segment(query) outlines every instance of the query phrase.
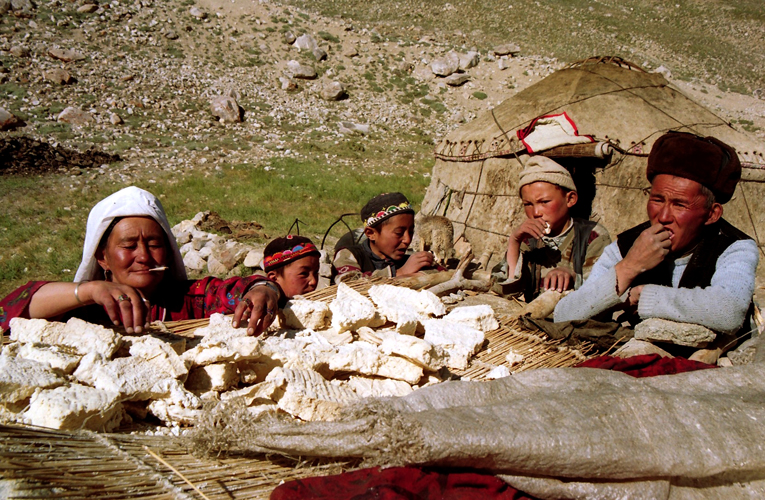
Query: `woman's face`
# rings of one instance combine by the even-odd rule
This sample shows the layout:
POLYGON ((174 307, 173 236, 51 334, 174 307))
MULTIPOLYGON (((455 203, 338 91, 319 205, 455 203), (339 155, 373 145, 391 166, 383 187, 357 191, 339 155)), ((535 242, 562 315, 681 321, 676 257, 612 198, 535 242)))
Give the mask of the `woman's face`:
POLYGON ((126 217, 119 221, 114 227, 108 238, 104 248, 97 250, 97 261, 104 271, 110 271, 112 275, 112 281, 134 287, 145 295, 149 295, 163 279, 165 271, 151 272, 152 268, 168 265, 169 250, 167 246, 164 232, 159 224, 153 219, 149 217, 126 217))

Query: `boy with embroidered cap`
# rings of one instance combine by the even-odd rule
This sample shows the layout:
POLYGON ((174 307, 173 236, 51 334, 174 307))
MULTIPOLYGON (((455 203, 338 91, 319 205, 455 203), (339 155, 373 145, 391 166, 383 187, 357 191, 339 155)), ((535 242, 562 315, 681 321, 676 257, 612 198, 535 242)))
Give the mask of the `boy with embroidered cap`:
POLYGON ((433 264, 433 255, 429 252, 418 252, 411 255, 406 255, 414 232, 414 211, 408 200, 403 194, 396 192, 378 195, 371 199, 361 210, 361 218, 364 225, 364 233, 367 239, 360 244, 343 248, 336 253, 333 264, 337 272, 336 283, 359 278, 363 276, 410 276, 433 264))
POLYGON ((493 289, 504 296, 516 296, 523 293, 526 301, 530 301, 546 289, 554 289, 560 291, 579 288, 587 277, 594 263, 611 240, 606 228, 595 222, 571 217, 570 210, 578 201, 577 188, 569 172, 553 160, 543 156, 534 156, 529 159, 520 175, 519 192, 527 218, 510 235, 505 259, 491 271, 497 279, 493 289))
POLYGON ((298 236, 289 235, 285 237, 276 238, 267 245, 264 252, 263 268, 268 278, 278 284, 284 293, 285 299, 290 299, 295 296, 304 294, 315 290, 318 283, 318 276, 320 265, 320 252, 309 238, 298 236))

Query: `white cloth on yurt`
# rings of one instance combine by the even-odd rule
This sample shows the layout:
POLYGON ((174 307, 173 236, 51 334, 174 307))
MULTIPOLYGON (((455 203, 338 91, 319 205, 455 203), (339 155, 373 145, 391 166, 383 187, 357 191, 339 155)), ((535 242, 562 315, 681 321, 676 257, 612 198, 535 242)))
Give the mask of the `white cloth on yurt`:
POLYGON ((118 217, 143 216, 152 217, 162 228, 166 234, 172 255, 172 262, 168 263, 171 273, 176 280, 186 280, 187 276, 181 255, 166 215, 159 199, 149 192, 134 186, 129 186, 107 197, 95 205, 89 214, 83 251, 83 257, 74 279, 75 282, 95 279, 97 275, 98 265, 95 255, 98 246, 104 233, 114 219, 118 217))
POLYGON ((589 143, 594 142, 593 137, 586 135, 579 135, 577 127, 573 120, 565 113, 553 115, 547 115, 536 118, 529 126, 517 133, 518 137, 525 146, 528 152, 532 153, 549 149, 553 147, 572 144, 589 143))

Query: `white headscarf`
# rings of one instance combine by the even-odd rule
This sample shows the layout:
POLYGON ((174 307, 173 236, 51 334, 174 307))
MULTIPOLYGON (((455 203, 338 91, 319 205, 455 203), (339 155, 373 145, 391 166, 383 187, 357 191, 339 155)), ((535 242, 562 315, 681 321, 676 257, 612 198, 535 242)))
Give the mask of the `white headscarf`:
POLYGON ((172 255, 169 270, 175 279, 180 280, 188 279, 180 252, 161 203, 152 193, 131 185, 107 197, 94 206, 89 215, 88 219, 82 260, 74 279, 75 282, 97 279, 99 268, 95 255, 97 248, 106 230, 114 219, 118 217, 143 216, 152 217, 162 228, 166 234, 172 255))

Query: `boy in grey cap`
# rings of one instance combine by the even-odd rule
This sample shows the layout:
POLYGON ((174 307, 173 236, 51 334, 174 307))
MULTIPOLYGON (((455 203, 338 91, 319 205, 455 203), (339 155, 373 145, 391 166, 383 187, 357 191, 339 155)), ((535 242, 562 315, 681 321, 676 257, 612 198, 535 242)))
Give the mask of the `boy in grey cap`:
POLYGON ((596 222, 572 218, 569 211, 578 201, 577 188, 569 172, 553 160, 543 156, 534 156, 529 159, 520 175, 519 192, 527 219, 513 230, 509 238, 505 260, 496 266, 491 273, 498 279, 493 290, 505 296, 516 296, 523 293, 526 301, 531 301, 542 291, 549 289, 561 291, 578 288, 587 277, 592 266, 604 249, 611 241, 607 230, 596 222))

